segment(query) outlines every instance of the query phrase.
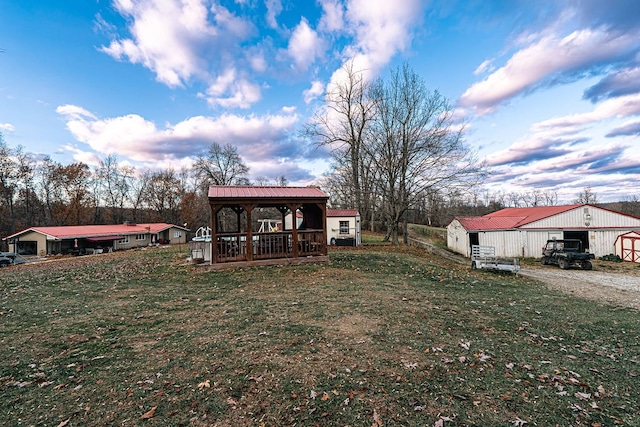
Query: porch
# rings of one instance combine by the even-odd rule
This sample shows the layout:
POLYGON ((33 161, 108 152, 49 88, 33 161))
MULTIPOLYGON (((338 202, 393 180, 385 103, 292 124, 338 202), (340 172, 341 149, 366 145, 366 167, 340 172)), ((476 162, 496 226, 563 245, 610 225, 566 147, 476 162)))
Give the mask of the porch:
POLYGON ((211 249, 210 264, 216 268, 250 265, 260 265, 327 261, 326 201, 329 197, 316 187, 260 187, 238 186, 211 186, 209 192, 209 201, 211 209, 211 249), (285 216, 291 213, 299 213, 302 217, 302 224, 289 224, 290 229, 285 228, 285 216), (264 228, 265 221, 277 225, 264 228))

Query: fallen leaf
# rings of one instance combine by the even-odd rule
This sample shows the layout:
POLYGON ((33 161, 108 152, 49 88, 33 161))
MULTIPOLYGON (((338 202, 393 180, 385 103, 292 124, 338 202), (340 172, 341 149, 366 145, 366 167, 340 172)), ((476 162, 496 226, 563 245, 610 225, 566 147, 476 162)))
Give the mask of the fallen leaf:
POLYGON ((210 388, 210 380, 205 380, 205 381, 198 384, 198 389, 201 390, 204 388, 210 388))
POLYGON ((141 419, 149 419, 153 417, 157 408, 157 406, 155 406, 148 411, 141 416, 141 419))
POLYGON ((66 426, 69 422, 71 418, 68 419, 59 423, 57 427, 62 427, 66 426))
POLYGON ((372 427, 379 427, 383 426, 383 423, 375 408, 374 409, 373 415, 374 423, 372 427))

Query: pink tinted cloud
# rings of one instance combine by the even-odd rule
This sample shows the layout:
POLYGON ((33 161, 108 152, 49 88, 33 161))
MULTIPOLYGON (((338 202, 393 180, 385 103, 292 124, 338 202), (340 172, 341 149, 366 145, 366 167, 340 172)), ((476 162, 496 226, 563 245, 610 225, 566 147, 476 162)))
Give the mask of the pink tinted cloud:
POLYGON ((583 29, 562 37, 547 35, 515 53, 504 66, 498 69, 482 81, 474 84, 465 91, 459 100, 461 106, 472 108, 479 114, 485 114, 491 112, 504 103, 517 96, 535 88, 558 74, 570 74, 594 65, 614 61, 637 47, 637 37, 630 33, 624 34, 610 33, 602 29, 583 29))

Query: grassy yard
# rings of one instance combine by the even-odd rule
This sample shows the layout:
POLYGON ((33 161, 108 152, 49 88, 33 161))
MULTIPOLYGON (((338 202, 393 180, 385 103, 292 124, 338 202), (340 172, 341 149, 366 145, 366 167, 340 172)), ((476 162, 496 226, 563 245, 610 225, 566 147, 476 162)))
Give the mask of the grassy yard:
POLYGON ((185 247, 110 254, 0 269, 0 424, 14 426, 123 426, 146 425, 169 426, 316 426, 640 426, 639 341, 640 314, 633 310, 601 305, 554 292, 526 278, 467 269, 433 257, 416 249, 378 245, 358 250, 340 248, 330 252, 330 264, 254 268, 214 272, 184 263, 185 247))

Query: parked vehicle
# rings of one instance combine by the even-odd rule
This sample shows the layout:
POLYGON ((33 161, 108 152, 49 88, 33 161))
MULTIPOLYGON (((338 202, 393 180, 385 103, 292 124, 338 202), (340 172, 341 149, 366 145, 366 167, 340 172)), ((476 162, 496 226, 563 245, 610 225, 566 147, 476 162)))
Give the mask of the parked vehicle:
POLYGON ((5 267, 9 265, 14 265, 15 261, 17 254, 16 254, 12 252, 0 252, 0 267, 5 267))
POLYGON ((542 265, 547 265, 552 264, 557 265, 562 269, 568 269, 575 266, 587 270, 591 270, 592 266, 591 259, 595 259, 594 254, 587 252, 583 249, 582 241, 575 239, 566 239, 564 240, 548 240, 543 250, 541 261, 542 265))

